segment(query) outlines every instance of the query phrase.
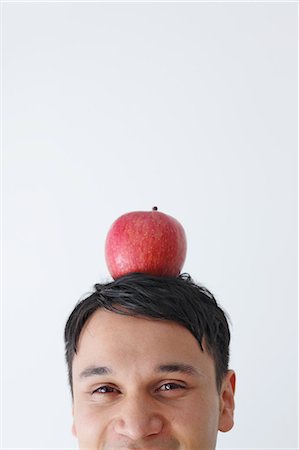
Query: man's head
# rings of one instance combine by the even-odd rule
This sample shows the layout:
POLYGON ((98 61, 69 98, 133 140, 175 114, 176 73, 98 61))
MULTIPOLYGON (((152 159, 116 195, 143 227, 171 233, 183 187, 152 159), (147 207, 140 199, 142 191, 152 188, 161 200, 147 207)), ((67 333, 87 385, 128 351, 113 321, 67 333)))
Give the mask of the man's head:
POLYGON ((68 320, 65 331, 66 357, 73 403, 74 426, 73 433, 78 437, 80 447, 95 450, 110 450, 118 448, 153 449, 211 450, 215 448, 218 430, 227 431, 233 426, 234 395, 235 377, 234 372, 228 369, 230 332, 225 315, 210 292, 204 288, 193 283, 190 277, 166 278, 135 274, 130 274, 110 283, 95 286, 95 292, 77 305, 68 320))

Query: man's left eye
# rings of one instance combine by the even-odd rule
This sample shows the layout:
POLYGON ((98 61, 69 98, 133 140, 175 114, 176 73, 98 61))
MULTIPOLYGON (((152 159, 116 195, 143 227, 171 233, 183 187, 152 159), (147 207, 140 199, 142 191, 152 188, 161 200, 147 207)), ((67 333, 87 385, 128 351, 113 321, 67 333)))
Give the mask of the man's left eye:
POLYGON ((164 383, 159 389, 163 391, 169 391, 179 389, 185 389, 185 386, 175 383, 164 383))

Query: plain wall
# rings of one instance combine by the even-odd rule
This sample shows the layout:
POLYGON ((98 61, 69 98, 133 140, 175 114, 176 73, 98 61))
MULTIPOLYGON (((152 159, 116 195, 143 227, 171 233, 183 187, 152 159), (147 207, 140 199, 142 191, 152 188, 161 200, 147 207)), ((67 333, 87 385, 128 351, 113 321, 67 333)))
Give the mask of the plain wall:
POLYGON ((218 435, 218 449, 297 449, 298 355, 297 316, 297 74, 298 43, 297 4, 285 2, 193 3, 5 2, 2 6, 3 181, 2 394, 2 448, 78 448, 71 434, 71 402, 64 359, 63 332, 65 321, 78 300, 91 289, 94 283, 110 279, 104 260, 104 241, 110 225, 122 213, 137 210, 150 210, 152 206, 175 217, 184 225, 188 240, 188 251, 184 270, 212 291, 232 320, 231 366, 237 373, 235 427, 231 432, 218 435))

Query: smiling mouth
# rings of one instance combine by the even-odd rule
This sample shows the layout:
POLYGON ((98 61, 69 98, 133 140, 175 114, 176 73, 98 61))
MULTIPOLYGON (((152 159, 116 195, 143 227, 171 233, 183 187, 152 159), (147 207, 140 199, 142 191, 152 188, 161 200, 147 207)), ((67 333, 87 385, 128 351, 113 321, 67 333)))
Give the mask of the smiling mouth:
POLYGON ((175 439, 172 439, 171 441, 165 442, 154 443, 145 445, 136 444, 132 443, 131 444, 123 442, 121 444, 121 442, 117 444, 109 444, 103 448, 106 450, 159 450, 179 450, 181 446, 180 446, 179 442, 175 439))
POLYGON ((124 446, 120 445, 122 446, 114 446, 105 448, 105 450, 119 450, 117 449, 124 450, 173 450, 177 449, 176 450, 180 447, 171 447, 168 445, 162 445, 156 446, 158 445, 150 446, 138 446, 132 445, 128 446, 124 446))

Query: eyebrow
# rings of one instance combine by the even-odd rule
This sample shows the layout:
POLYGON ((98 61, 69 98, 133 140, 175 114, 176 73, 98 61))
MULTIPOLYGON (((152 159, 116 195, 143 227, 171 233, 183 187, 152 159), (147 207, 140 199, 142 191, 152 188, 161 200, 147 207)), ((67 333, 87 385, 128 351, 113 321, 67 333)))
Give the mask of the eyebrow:
POLYGON ((89 377, 103 375, 113 374, 113 370, 111 368, 104 366, 89 366, 81 372, 79 377, 80 379, 84 379, 89 377))
MULTIPOLYGON (((155 367, 154 372, 159 373, 179 373, 194 376, 198 376, 202 375, 196 368, 191 365, 177 362, 159 365, 155 367)), ((89 366, 82 371, 79 376, 80 379, 84 379, 95 376, 110 375, 115 373, 110 367, 104 366, 89 366)))
POLYGON ((196 368, 191 365, 183 363, 174 362, 174 363, 160 365, 155 368, 155 372, 170 373, 174 373, 176 372, 184 374, 193 376, 197 376, 201 375, 201 374, 196 368))

